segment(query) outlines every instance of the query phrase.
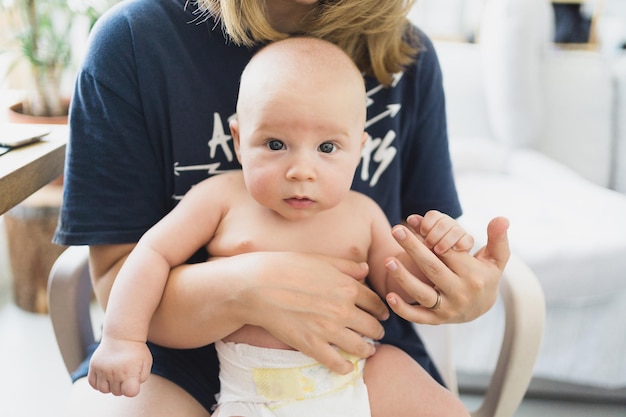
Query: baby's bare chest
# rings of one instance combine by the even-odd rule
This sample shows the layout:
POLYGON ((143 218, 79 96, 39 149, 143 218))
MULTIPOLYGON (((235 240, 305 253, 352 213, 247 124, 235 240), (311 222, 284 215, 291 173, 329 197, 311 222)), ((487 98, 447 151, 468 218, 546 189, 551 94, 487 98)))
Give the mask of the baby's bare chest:
POLYGON ((291 251, 320 254, 358 261, 366 261, 371 241, 371 227, 366 217, 355 213, 348 215, 344 213, 322 213, 306 221, 291 221, 248 207, 241 207, 230 211, 222 220, 214 237, 207 245, 208 252, 213 257, 233 256, 239 254, 260 251, 291 251))

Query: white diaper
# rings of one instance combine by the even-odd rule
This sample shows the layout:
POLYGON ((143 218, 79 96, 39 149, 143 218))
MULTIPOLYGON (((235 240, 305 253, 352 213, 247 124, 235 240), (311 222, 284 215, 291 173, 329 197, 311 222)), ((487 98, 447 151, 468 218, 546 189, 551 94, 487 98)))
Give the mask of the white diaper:
POLYGON ((334 373, 311 358, 297 351, 256 347, 245 344, 225 343, 220 341, 215 343, 220 363, 221 392, 218 397, 219 410, 213 417, 230 417, 234 416, 253 417, 313 417, 326 416, 367 417, 371 416, 367 389, 363 380, 363 368, 366 360, 344 355, 354 363, 354 370, 346 376, 334 373))

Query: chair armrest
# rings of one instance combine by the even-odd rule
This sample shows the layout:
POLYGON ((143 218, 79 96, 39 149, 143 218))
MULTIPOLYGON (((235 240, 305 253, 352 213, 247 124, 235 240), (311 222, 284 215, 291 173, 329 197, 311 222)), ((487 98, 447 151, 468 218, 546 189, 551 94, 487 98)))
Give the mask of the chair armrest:
POLYGON ((542 288, 534 273, 516 256, 512 255, 505 270, 501 281, 500 290, 505 309, 505 331, 498 361, 481 406, 478 410, 472 413, 472 417, 511 417, 519 406, 526 392, 532 376, 534 366, 542 340, 545 321, 545 301, 542 288))
POLYGON ((94 334, 91 321, 90 304, 92 297, 92 284, 90 279, 88 263, 89 255, 88 246, 72 246, 65 250, 55 262, 50 272, 48 284, 48 292, 49 312, 57 342, 65 365, 69 373, 73 372, 86 357, 88 348, 94 341, 94 334))

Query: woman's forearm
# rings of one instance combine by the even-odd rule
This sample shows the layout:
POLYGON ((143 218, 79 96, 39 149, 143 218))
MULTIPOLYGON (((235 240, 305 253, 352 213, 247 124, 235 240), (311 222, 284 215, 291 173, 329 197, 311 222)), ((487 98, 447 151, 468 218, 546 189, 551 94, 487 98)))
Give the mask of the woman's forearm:
MULTIPOLYGON (((148 340, 170 347, 187 348, 202 346, 223 338, 247 324, 260 326, 285 343, 303 350, 314 333, 329 341, 346 329, 373 338, 382 337, 382 328, 376 319, 386 319, 387 310, 377 295, 359 282, 368 273, 364 266, 353 262, 302 254, 279 252, 254 252, 198 264, 177 267, 171 273, 160 304, 153 318, 148 340), (324 336, 330 326, 334 330, 324 336)), ((331 340, 336 345, 342 341, 331 340)))
POLYGON ((168 279, 162 299, 152 319, 148 339, 155 343, 174 348, 193 348, 209 344, 232 333, 244 325, 242 306, 239 301, 241 288, 247 284, 242 281, 247 280, 240 259, 230 258, 222 258, 215 261, 196 264, 178 266, 172 270, 168 279))
MULTIPOLYGON (((388 318, 387 308, 376 293, 362 284, 368 273, 368 265, 340 259, 292 252, 254 252, 192 265, 182 265, 170 271, 163 295, 151 321, 147 339, 163 346, 178 348, 191 348, 203 346, 225 337, 247 324, 259 326, 284 343, 314 358, 337 373, 350 372, 351 366, 332 346, 362 358, 373 354, 373 347, 360 336, 379 340, 385 332, 379 321, 388 318)), ((130 245, 103 245, 90 247, 91 268, 95 289, 100 303, 106 307, 112 282, 134 246, 130 245)))
MULTIPOLYGON (((238 258, 236 264, 226 257, 217 261, 193 265, 182 265, 173 269, 170 273, 160 302, 153 316, 148 333, 148 340, 172 347, 190 348, 204 345, 228 335, 242 326, 244 322, 238 319, 237 313, 241 313, 241 307, 233 307, 232 296, 237 281, 242 281, 236 275, 245 263, 238 258)), ((90 247, 90 270, 96 296, 103 309, 107 310, 111 289, 121 268, 127 260, 128 254, 134 249, 135 244, 123 245, 96 245, 90 247)), ((242 272, 241 277, 246 278, 242 272)))
POLYGON ((282 342, 314 358, 335 372, 346 373, 352 369, 352 363, 343 358, 333 346, 360 357, 368 357, 375 349, 360 336, 379 340, 385 333, 379 321, 388 318, 388 311, 378 295, 361 283, 368 272, 367 265, 339 259, 287 252, 254 252, 199 264, 178 267, 171 273, 161 302, 153 318, 149 334, 149 340, 168 347, 191 348, 202 346, 223 338, 247 324, 261 327, 282 342))

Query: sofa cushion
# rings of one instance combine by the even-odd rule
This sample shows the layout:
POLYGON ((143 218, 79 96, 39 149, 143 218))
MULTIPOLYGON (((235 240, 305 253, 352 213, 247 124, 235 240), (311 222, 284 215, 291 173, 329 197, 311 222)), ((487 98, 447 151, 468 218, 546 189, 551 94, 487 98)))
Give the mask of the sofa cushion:
POLYGON ((590 302, 617 291, 626 291, 626 281, 623 276, 626 266, 626 215, 626 196, 591 183, 561 164, 536 151, 525 149, 518 149, 509 154, 506 169, 500 172, 483 170, 465 171, 455 177, 464 214, 460 221, 478 240, 484 242, 485 226, 491 218, 500 215, 508 217, 511 222, 509 233, 511 249, 526 262, 536 274, 544 289, 548 303, 577 300, 590 302))

